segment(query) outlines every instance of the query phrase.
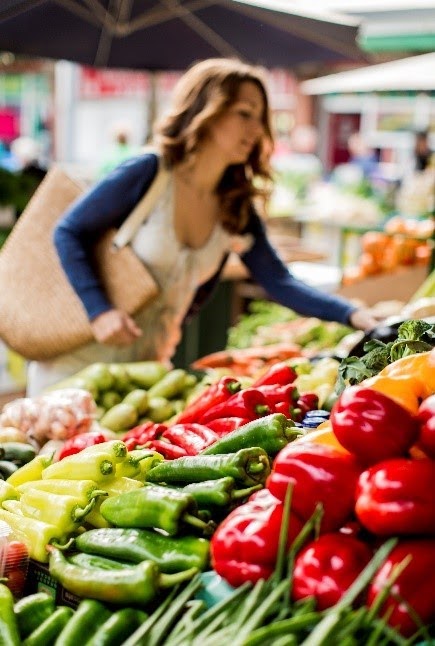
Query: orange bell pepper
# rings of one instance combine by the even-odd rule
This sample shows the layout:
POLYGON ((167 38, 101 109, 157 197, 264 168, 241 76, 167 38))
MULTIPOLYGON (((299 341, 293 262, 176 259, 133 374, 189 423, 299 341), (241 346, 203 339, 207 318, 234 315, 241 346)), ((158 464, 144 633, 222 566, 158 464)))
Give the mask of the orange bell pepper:
POLYGON ((293 441, 291 444, 307 442, 327 445, 344 453, 349 453, 339 442, 333 431, 329 419, 321 424, 314 430, 309 432, 293 441))
POLYGON ((435 393, 435 350, 420 353, 404 357, 387 366, 377 375, 361 382, 366 386, 383 393, 393 399, 412 413, 416 414, 422 400, 435 393))

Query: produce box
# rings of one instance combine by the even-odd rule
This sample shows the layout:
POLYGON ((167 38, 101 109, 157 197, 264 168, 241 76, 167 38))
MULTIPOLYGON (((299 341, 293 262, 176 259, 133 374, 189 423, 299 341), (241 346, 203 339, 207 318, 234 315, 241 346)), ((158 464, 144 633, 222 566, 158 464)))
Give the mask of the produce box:
POLYGON ((28 571, 24 590, 25 596, 42 591, 51 595, 55 600, 56 605, 65 605, 76 610, 81 598, 69 592, 56 580, 50 575, 48 565, 39 562, 33 559, 29 559, 28 571))
POLYGON ((357 298, 365 302, 368 306, 372 306, 383 300, 399 300, 407 302, 426 278, 428 271, 426 266, 413 266, 408 268, 400 268, 393 272, 385 273, 370 277, 357 281, 353 284, 342 287, 337 291, 338 295, 348 298, 357 298))

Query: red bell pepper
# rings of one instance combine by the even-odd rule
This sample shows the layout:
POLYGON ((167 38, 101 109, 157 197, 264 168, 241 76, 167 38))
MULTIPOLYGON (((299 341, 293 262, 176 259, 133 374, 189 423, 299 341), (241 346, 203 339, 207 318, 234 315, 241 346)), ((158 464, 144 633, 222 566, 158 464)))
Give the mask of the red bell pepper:
POLYGON ((424 453, 433 459, 435 459, 435 395, 432 395, 423 401, 418 410, 417 418, 420 424, 420 432, 417 445, 424 453))
MULTIPOLYGON (((261 578, 268 579, 273 572, 278 551, 279 538, 283 515, 284 505, 271 494, 266 488, 251 496, 247 502, 234 509, 217 528, 211 540, 211 563, 216 572, 221 576, 231 585, 236 587, 247 581, 254 583, 261 578)), ((303 525, 299 518, 291 512, 287 544, 288 548, 301 530, 303 525)))
POLYGON ((313 392, 307 392, 299 395, 297 400, 296 405, 300 407, 304 407, 305 411, 306 412, 310 410, 314 410, 318 409, 319 405, 319 398, 317 394, 313 392))
POLYGON ((370 465, 389 458, 404 456, 417 439, 419 431, 418 421, 410 412, 382 393, 363 386, 352 386, 345 389, 333 406, 330 417, 333 431, 339 442, 342 446, 360 458, 365 464, 370 465))
POLYGON ((355 537, 341 533, 329 533, 321 536, 304 547, 296 557, 293 572, 292 596, 294 601, 310 597, 315 597, 317 610, 323 610, 332 606, 339 601, 370 560, 372 556, 372 552, 368 545, 355 537))
POLYGON ((293 409, 290 413, 292 419, 296 422, 301 422, 304 417, 308 411, 317 409, 319 405, 319 399, 317 394, 310 392, 300 394, 295 404, 293 409))
POLYGON ((217 382, 211 385, 202 392, 199 396, 186 406, 186 407, 177 417, 177 423, 199 422, 202 416, 211 408, 218 404, 224 402, 241 389, 241 384, 237 379, 228 376, 224 376, 217 382))
MULTIPOLYGON (((392 587, 390 595, 381 609, 382 613, 389 610, 391 614, 387 616, 388 623, 405 636, 409 637, 419 628, 412 617, 413 611, 417 614, 423 625, 433 624, 435 617, 435 606, 434 579, 433 574, 435 570, 435 539, 415 538, 417 539, 401 540, 393 549, 383 564, 374 576, 367 592, 367 605, 372 606, 378 594, 382 592, 388 584, 394 567, 410 557, 412 558, 398 577, 392 587), (409 606, 412 610, 408 611, 409 606)), ((424 637, 419 641, 423 643, 424 637)))
POLYGON ((123 436, 123 440, 129 450, 133 450, 139 447, 143 447, 150 441, 159 439, 168 427, 164 424, 156 423, 150 421, 139 425, 131 429, 123 436))
POLYGON ((229 433, 246 424, 251 420, 247 418, 232 416, 234 417, 227 417, 219 418, 212 420, 207 423, 207 427, 214 431, 220 437, 229 433))
POLYGON ((161 454, 167 460, 177 459, 178 458, 187 456, 186 450, 169 442, 164 440, 160 440, 156 439, 146 443, 145 448, 149 448, 154 450, 161 454))
POLYGON ((362 472, 359 478, 356 490, 355 512, 361 524, 373 533, 382 536, 407 535, 411 534, 430 535, 435 535, 435 461, 428 459, 417 460, 402 458, 393 458, 379 463, 362 472))
POLYGON ((287 402, 279 402, 274 405, 274 413, 280 413, 285 415, 287 419, 293 420, 294 422, 299 421, 298 416, 299 418, 299 413, 300 409, 295 408, 293 405, 287 402))
POLYGON ((200 418, 200 423, 207 425, 208 422, 214 419, 233 416, 249 418, 251 420, 268 414, 271 412, 264 394, 255 388, 248 388, 238 392, 233 395, 226 401, 212 407, 200 418))
POLYGON ((88 447, 96 445, 107 441, 107 437, 101 432, 87 432, 75 436, 68 440, 66 440, 58 454, 57 458, 58 462, 68 456, 76 454, 88 447))
POLYGON ((267 385, 285 385, 293 383, 297 377, 295 369, 283 362, 278 362, 270 366, 264 374, 254 381, 253 387, 257 387, 267 385))
POLYGON ((321 503, 323 507, 323 515, 321 523, 321 531, 325 533, 338 530, 340 526, 346 522, 353 512, 354 504, 354 491, 361 469, 354 456, 350 454, 341 452, 326 444, 316 444, 308 441, 296 444, 290 443, 279 452, 274 461, 272 471, 265 485, 279 500, 283 501, 289 484, 293 487, 292 502, 292 511, 305 521, 311 517, 315 510, 317 504, 321 503))
POLYGON ((268 405, 270 406, 273 411, 275 405, 281 402, 285 402, 294 406, 299 396, 296 386, 293 384, 289 384, 285 385, 264 385, 255 388, 264 394, 267 400, 268 405))
POLYGON ((166 429, 162 435, 162 438, 185 450, 187 455, 197 455, 206 448, 216 442, 219 438, 218 434, 206 426, 196 423, 178 423, 166 429))

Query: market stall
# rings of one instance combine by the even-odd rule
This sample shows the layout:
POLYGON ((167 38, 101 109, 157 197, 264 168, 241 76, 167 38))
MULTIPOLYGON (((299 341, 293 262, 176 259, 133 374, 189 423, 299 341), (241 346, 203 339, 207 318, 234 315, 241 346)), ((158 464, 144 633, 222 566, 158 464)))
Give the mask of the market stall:
POLYGON ((0 635, 4 644, 69 644, 86 637, 88 644, 218 644, 229 639, 238 644, 329 644, 348 637, 353 643, 432 644, 435 637, 435 609, 433 598, 435 500, 433 496, 434 458, 434 324, 420 318, 397 323, 366 346, 354 341, 348 355, 337 356, 350 332, 341 326, 298 317, 258 305, 251 318, 231 330, 228 350, 202 357, 190 369, 168 368, 157 362, 92 365, 36 398, 19 398, 4 405, 0 417, 0 521, 3 582, 0 586, 0 635))

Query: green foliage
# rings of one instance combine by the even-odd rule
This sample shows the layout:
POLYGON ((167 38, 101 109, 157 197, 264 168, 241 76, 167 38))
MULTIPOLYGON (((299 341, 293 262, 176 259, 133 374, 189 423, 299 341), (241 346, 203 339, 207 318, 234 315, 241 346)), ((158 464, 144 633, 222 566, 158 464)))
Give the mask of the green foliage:
POLYGON ((404 321, 397 330, 397 338, 389 343, 385 343, 379 340, 373 339, 364 344, 365 354, 361 357, 350 356, 342 360, 339 367, 336 392, 341 393, 346 386, 356 385, 365 379, 374 376, 391 363, 405 356, 428 351, 434 347, 435 331, 435 325, 419 319, 404 321))
POLYGON ((254 300, 249 304, 247 314, 242 314, 236 325, 229 328, 228 335, 227 348, 246 348, 252 346, 252 339, 259 327, 273 324, 279 322, 285 322, 294 320, 297 316, 293 311, 278 304, 264 300, 254 300))
POLYGON ((249 304, 247 313, 242 315, 236 325, 230 328, 228 334, 227 348, 245 348, 255 345, 263 345, 276 343, 286 340, 297 344, 303 347, 318 351, 335 347, 343 337, 350 333, 350 328, 339 323, 322 321, 314 317, 307 318, 301 317, 292 310, 279 304, 264 300, 254 300, 249 304), (293 328, 290 324, 288 329, 279 325, 298 321, 293 328), (261 328, 269 328, 269 333, 261 334, 261 328))

